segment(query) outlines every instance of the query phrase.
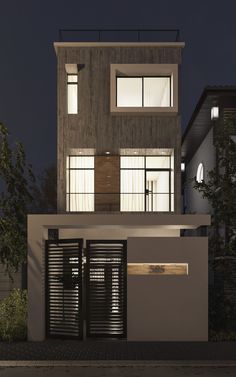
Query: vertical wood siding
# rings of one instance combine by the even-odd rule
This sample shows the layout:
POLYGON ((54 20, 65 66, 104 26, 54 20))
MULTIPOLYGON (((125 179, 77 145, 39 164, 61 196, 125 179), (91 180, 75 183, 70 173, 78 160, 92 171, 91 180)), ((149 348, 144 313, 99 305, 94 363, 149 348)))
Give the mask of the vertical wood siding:
POLYGON ((174 148, 175 152, 175 212, 180 212, 180 152, 181 134, 180 115, 150 115, 146 114, 136 115, 127 114, 121 115, 111 115, 110 110, 110 64, 181 64, 181 47, 141 47, 75 47, 71 48, 65 47, 58 49, 58 212, 65 212, 66 173, 66 158, 72 148, 94 148, 97 155, 102 155, 108 149, 112 155, 119 155, 120 148, 174 148), (67 115, 66 92, 66 77, 65 64, 79 64, 83 66, 78 75, 78 101, 79 113, 75 115, 67 115))

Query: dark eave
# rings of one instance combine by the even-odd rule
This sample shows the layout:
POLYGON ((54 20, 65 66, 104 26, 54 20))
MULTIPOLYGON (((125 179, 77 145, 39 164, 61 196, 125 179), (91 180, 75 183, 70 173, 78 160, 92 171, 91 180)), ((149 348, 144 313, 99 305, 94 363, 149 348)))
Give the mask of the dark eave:
POLYGON ((220 105, 221 99, 223 97, 235 97, 235 107, 236 105, 236 86, 207 86, 204 90, 198 102, 189 122, 185 131, 182 138, 182 159, 186 162, 190 161, 193 156, 200 145, 206 136, 212 126, 211 115, 211 107, 215 105, 220 105))

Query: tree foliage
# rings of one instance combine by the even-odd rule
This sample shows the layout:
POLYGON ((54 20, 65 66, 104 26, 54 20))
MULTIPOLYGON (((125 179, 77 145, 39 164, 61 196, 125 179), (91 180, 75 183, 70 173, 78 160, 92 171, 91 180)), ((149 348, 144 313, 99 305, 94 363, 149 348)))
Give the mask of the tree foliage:
POLYGON ((57 209, 57 170, 55 165, 51 165, 44 169, 38 180, 37 185, 35 185, 33 191, 33 195, 32 212, 37 213, 56 213, 57 209))
POLYGON ((31 185, 34 181, 31 165, 27 163, 23 146, 20 142, 16 142, 12 148, 9 142, 9 133, 6 127, 0 123, 0 260, 5 266, 6 271, 10 277, 12 273, 18 271, 21 264, 26 262, 27 248, 27 208, 32 199, 31 190, 31 185))
POLYGON ((211 206, 212 210, 212 225, 209 236, 209 256, 210 268, 214 275, 214 285, 210 287, 210 312, 211 328, 228 330, 227 327, 236 331, 236 308, 235 299, 231 296, 236 294, 236 284, 234 272, 236 268, 236 145, 232 137, 236 132, 236 120, 232 118, 227 120, 222 121, 214 131, 215 133, 214 142, 216 150, 216 164, 215 168, 208 172, 205 180, 199 183, 195 179, 194 188, 202 194, 202 197, 207 199, 211 206))

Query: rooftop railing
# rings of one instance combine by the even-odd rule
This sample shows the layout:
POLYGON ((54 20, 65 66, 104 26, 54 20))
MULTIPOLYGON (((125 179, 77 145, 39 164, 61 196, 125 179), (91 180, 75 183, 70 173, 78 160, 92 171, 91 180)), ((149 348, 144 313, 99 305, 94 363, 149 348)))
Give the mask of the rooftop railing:
POLYGON ((178 42, 180 38, 180 30, 178 29, 117 29, 105 29, 59 29, 59 42, 72 42, 74 41, 79 42, 178 42))

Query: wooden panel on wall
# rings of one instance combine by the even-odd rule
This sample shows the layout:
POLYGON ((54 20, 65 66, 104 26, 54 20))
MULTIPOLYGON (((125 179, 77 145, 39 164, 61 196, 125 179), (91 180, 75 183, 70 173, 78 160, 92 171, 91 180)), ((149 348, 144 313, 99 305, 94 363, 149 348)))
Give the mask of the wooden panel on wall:
POLYGON ((120 197, 119 193, 120 189, 120 160, 119 156, 96 156, 95 159, 95 211, 119 211, 120 207, 120 197))

